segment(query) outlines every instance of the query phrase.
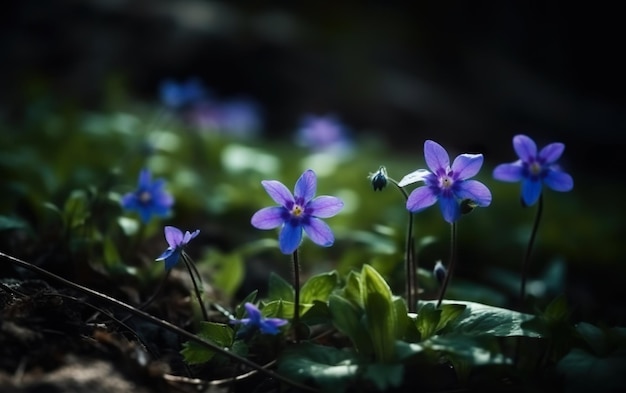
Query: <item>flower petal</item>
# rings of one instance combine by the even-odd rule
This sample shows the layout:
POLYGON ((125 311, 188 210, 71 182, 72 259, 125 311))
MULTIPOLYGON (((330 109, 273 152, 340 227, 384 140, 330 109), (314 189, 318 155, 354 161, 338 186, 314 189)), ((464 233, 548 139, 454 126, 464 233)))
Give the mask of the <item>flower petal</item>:
POLYGON ((545 178, 544 179, 544 183, 550 188, 556 191, 565 192, 572 190, 573 186, 573 178, 568 174, 562 171, 558 170, 549 170, 545 178))
POLYGON ((302 226, 306 233, 313 242, 323 247, 330 247, 334 242, 334 236, 329 226, 323 221, 319 218, 311 217, 309 220, 308 224, 302 226))
POLYGON ((255 227, 259 229, 273 229, 278 227, 283 224, 285 220, 284 217, 287 213, 284 207, 280 206, 269 207, 263 208, 258 211, 252 216, 251 220, 251 224, 255 227))
POLYGON ((409 196, 406 203, 406 207, 409 211, 414 212, 418 212, 423 210, 426 208, 431 206, 436 203, 437 197, 433 191, 427 186, 421 186, 412 191, 409 196))
POLYGON ((274 180, 265 180, 261 182, 266 191, 271 198, 279 205, 284 206, 293 203, 294 199, 292 194, 290 190, 282 183, 278 181, 274 180))
POLYGON ((472 200, 475 204, 481 207, 489 206, 492 200, 492 195, 490 191, 487 186, 480 182, 476 180, 466 180, 461 183, 456 193, 456 197, 460 199, 468 199, 472 200))
POLYGON ((427 176, 432 173, 429 170, 425 169, 419 169, 406 175, 402 178, 398 184, 399 187, 403 187, 417 182, 420 181, 424 181, 427 176))
POLYGON ((493 177, 497 180, 508 182, 516 182, 522 180, 523 176, 523 169, 521 159, 513 163, 501 164, 496 167, 493 172, 493 177))
POLYGON ((306 211, 313 216, 322 218, 326 218, 331 217, 337 214, 344 206, 344 202, 340 199, 336 197, 332 196, 318 196, 309 202, 306 206, 306 211))
POLYGON ((460 217, 460 208, 459 204, 456 199, 450 196, 451 197, 443 197, 439 198, 440 207, 444 220, 450 223, 457 221, 460 217))
POLYGON ((150 187, 151 183, 151 172, 147 169, 145 168, 140 171, 138 182, 138 188, 141 189, 146 189, 150 187))
POLYGON ((188 231, 186 231, 184 236, 182 244, 184 245, 189 243, 193 238, 197 237, 200 231, 199 230, 195 230, 192 234, 188 231))
POLYGON ((299 225, 294 225, 287 222, 283 227, 279 235, 279 244, 281 252, 285 254, 292 254, 299 246, 302 240, 302 227, 299 225))
POLYGON ((474 176, 477 174, 482 166, 484 158, 482 154, 461 154, 455 158, 451 168, 455 175, 457 179, 465 180, 474 176))
POLYGON ((173 226, 165 226, 164 230, 165 236, 167 242, 170 247, 175 248, 183 244, 183 238, 184 240, 183 234, 181 230, 173 226))
POLYGON ((442 169, 446 170, 449 165, 449 156, 446 150, 442 146, 435 142, 431 140, 426 140, 424 144, 424 154, 426 163, 428 167, 433 173, 437 174, 438 170, 442 169))
POLYGON ((244 305, 245 310, 246 309, 248 317, 249 317, 249 323, 254 324, 259 324, 262 318, 260 310, 252 303, 248 302, 247 301, 244 305))
POLYGON ((160 256, 155 259, 155 261, 161 261, 166 259, 171 256, 175 249, 175 248, 170 247, 164 251, 160 256))
POLYGON ((539 156, 544 162, 546 164, 554 163, 556 161, 560 158, 565 148, 565 144, 556 142, 557 143, 552 143, 547 145, 539 151, 539 156))
POLYGON ((279 327, 284 325, 288 322, 286 320, 278 318, 266 318, 260 322, 259 326, 262 333, 267 334, 275 335, 280 333, 279 327))
POLYGON ((526 206, 530 206, 536 203, 541 193, 542 189, 542 185, 541 180, 529 178, 525 178, 522 183, 522 201, 526 206))
POLYGON ((294 197, 297 199, 302 198, 303 203, 307 204, 306 203, 312 199, 315 195, 316 191, 317 181, 315 172, 309 169, 304 172, 297 181, 294 190, 294 197))
POLYGON ((537 148, 536 144, 532 139, 525 135, 516 135, 513 139, 513 146, 515 151, 520 159, 525 162, 528 162, 535 158, 537 154, 537 148))

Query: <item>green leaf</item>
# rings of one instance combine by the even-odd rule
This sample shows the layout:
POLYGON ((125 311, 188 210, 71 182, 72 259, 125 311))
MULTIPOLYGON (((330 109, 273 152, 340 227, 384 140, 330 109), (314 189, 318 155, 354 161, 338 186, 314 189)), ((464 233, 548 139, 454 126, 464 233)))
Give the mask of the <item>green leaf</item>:
POLYGON ((480 366, 492 364, 507 364, 509 359, 501 353, 497 347, 494 347, 495 337, 491 336, 473 336, 452 334, 450 335, 440 335, 434 336, 422 342, 421 345, 425 348, 433 351, 445 353, 453 357, 457 360, 474 366, 480 366))
POLYGON ((434 303, 425 303, 419 308, 417 317, 415 323, 418 331, 419 331, 421 340, 425 340, 429 338, 434 335, 437 330, 441 317, 442 310, 436 309, 434 303))
POLYGON ((388 285, 381 275, 373 268, 368 265, 363 265, 361 273, 361 296, 365 312, 365 319, 367 328, 370 333, 375 355, 378 361, 384 363, 392 361, 394 357, 395 347, 395 338, 397 330, 397 317, 395 313, 395 308, 392 299, 392 293, 388 285))
MULTIPOLYGON (((199 330, 196 334, 200 337, 208 341, 212 342, 221 347, 229 347, 233 345, 234 335, 233 329, 228 325, 211 322, 202 321, 199 330)), ((212 359, 215 355, 215 352, 192 341, 188 341, 183 344, 183 348, 180 353, 184 358, 186 363, 191 364, 200 364, 205 363, 212 359)))
POLYGON ((303 343, 285 350, 278 360, 278 372, 298 382, 308 384, 313 382, 325 392, 336 393, 343 393, 355 382, 358 376, 359 367, 356 358, 351 352, 330 347, 316 345, 308 343, 303 343))
POLYGON ((402 384, 404 375, 404 365, 400 364, 384 364, 377 363, 368 365, 363 376, 368 380, 372 381, 379 391, 386 391, 391 388, 397 388, 402 384))
POLYGON ((330 271, 332 272, 319 274, 311 277, 305 282, 301 289, 300 296, 300 301, 303 303, 312 303, 316 300, 327 302, 329 296, 336 288, 339 281, 337 271, 330 271))
POLYGON ((372 344, 368 332, 362 322, 362 313, 349 301, 337 295, 331 295, 329 298, 329 308, 332 318, 333 325, 342 333, 348 337, 352 342, 357 352, 366 356, 372 353, 372 344))
POLYGON ((23 229, 29 229, 28 223, 24 220, 20 218, 15 217, 11 217, 2 215, 0 218, 0 230, 23 229))
POLYGON ((395 339, 404 339, 407 332, 407 329, 411 321, 408 315, 408 309, 406 303, 403 298, 399 297, 393 297, 393 305, 395 309, 395 314, 397 318, 396 331, 395 339))
POLYGON ((449 322, 453 321, 461 315, 466 308, 466 305, 460 304, 443 304, 440 306, 441 312, 439 320, 436 329, 437 333, 438 332, 446 327, 449 322))
POLYGON ((87 193, 83 190, 74 190, 66 201, 64 206, 63 213, 66 225, 70 228, 72 228, 83 225, 85 221, 90 215, 88 207, 88 198, 87 193))
POLYGON ((514 336, 541 337, 540 332, 521 325, 525 322, 531 320, 534 316, 507 309, 491 306, 479 303, 458 301, 452 301, 445 304, 455 304, 461 306, 466 306, 465 310, 452 321, 448 321, 445 331, 447 333, 461 334, 470 336, 489 335, 501 337, 514 336))
POLYGON ((245 270, 243 258, 238 254, 234 253, 228 254, 224 254, 214 251, 208 257, 209 264, 214 268, 211 275, 214 286, 229 297, 233 297, 240 286, 244 278, 245 270))
MULTIPOLYGON (((274 317, 286 319, 292 319, 294 315, 294 303, 290 301, 275 300, 269 302, 265 304, 261 311, 264 316, 269 317, 274 317)), ((299 311, 300 315, 304 315, 308 310, 312 308, 313 304, 306 304, 300 303, 299 307, 299 311)))
POLYGON ((268 300, 281 300, 293 302, 295 297, 295 292, 293 286, 280 276, 272 271, 269 276, 268 293, 268 300))
POLYGON ((575 328, 576 330, 593 351, 595 355, 602 356, 606 355, 608 350, 606 337, 603 331, 599 328, 591 324, 584 322, 580 322, 582 323, 577 324, 575 328))
POLYGON ((580 348, 574 348, 566 355, 561 359, 557 365, 557 372, 565 377, 565 391, 573 393, 580 392, 614 392, 623 391, 626 386, 626 368, 625 353, 616 353, 610 356, 600 357, 594 355, 580 348))
POLYGON ((352 270, 348 275, 346 279, 346 284, 343 290, 343 297, 352 302, 357 306, 362 307, 363 303, 361 297, 361 285, 360 274, 352 270))

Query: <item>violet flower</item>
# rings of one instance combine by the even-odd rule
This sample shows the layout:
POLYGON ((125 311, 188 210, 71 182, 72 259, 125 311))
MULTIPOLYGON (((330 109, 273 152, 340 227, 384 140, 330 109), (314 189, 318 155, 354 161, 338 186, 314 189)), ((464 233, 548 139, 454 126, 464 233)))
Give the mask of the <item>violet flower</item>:
POLYGON ((483 154, 462 154, 456 157, 451 166, 448 153, 442 146, 431 140, 426 140, 424 144, 424 154, 426 163, 430 171, 421 169, 407 175, 398 183, 400 187, 420 181, 424 181, 425 185, 417 188, 410 193, 406 203, 406 208, 412 212, 419 212, 433 205, 438 201, 444 220, 450 223, 457 221, 461 215, 460 203, 464 200, 471 200, 473 205, 485 207, 491 203, 492 198, 490 190, 482 183, 476 180, 468 180, 478 173, 483 163, 483 154))
POLYGON ((324 152, 333 151, 340 152, 344 154, 350 152, 352 145, 346 126, 335 116, 331 115, 321 116, 311 115, 307 115, 302 117, 300 124, 295 137, 298 144, 315 152, 324 152))
POLYGON ((279 327, 286 325, 289 321, 279 318, 267 318, 262 316, 261 311, 253 304, 248 302, 244 304, 244 306, 248 314, 248 318, 236 319, 231 321, 232 324, 242 324, 248 329, 259 329, 264 334, 276 335, 276 334, 280 333, 279 327))
POLYGON ((164 217, 168 215, 174 202, 174 198, 164 190, 165 180, 159 179, 152 181, 149 169, 142 169, 139 176, 137 189, 133 192, 128 193, 121 198, 121 205, 124 209, 137 212, 144 223, 148 223, 153 215, 164 217))
POLYGON ((166 240, 169 246, 155 261, 164 261, 166 269, 171 269, 178 261, 186 245, 194 238, 198 235, 200 231, 196 230, 191 234, 188 230, 183 234, 181 230, 172 226, 165 226, 164 231, 166 240))
POLYGON ((537 202, 542 191, 542 183, 555 191, 564 192, 570 191, 573 187, 573 180, 571 176, 560 169, 556 162, 561 156, 565 147, 563 143, 550 143, 538 151, 536 144, 530 137, 520 134, 513 137, 513 147, 519 158, 517 161, 498 165, 493 172, 493 177, 498 180, 508 182, 522 181, 522 203, 526 206, 531 206, 537 202))
POLYGON ((303 229, 314 243, 324 247, 330 247, 334 242, 334 236, 330 228, 321 218, 328 218, 334 216, 340 211, 344 204, 339 198, 331 196, 319 196, 314 198, 316 191, 317 181, 315 172, 309 169, 304 172, 296 182, 293 195, 284 184, 275 180, 266 180, 261 182, 268 194, 279 206, 266 207, 256 212, 251 219, 251 224, 258 229, 273 229, 283 225, 279 235, 279 244, 281 252, 285 254, 291 254, 298 248, 301 242, 303 229))
POLYGON ((206 98, 208 94, 201 81, 197 78, 190 78, 182 83, 178 83, 171 79, 167 79, 161 82, 159 88, 160 100, 169 108, 177 109, 194 104, 206 98))

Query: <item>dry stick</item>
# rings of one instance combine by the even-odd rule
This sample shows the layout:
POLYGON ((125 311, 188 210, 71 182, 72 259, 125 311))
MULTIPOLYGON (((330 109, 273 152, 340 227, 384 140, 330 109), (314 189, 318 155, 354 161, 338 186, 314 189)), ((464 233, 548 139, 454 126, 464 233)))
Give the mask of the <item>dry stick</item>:
POLYGON ((436 308, 439 308, 443 300, 445 293, 454 270, 456 258, 456 254, 457 230, 456 222, 451 223, 451 233, 450 256, 450 260, 447 268, 447 272, 442 286, 440 292, 437 303, 436 308))
POLYGON ((293 381, 286 377, 267 369, 265 369, 260 365, 238 355, 213 343, 203 339, 169 322, 165 321, 114 298, 63 278, 30 263, 4 253, 0 251, 0 256, 24 268, 50 278, 76 290, 83 292, 107 303, 119 307, 132 314, 145 319, 163 328, 179 335, 211 350, 233 359, 261 372, 268 376, 282 381, 292 386, 311 392, 320 392, 309 386, 293 381))

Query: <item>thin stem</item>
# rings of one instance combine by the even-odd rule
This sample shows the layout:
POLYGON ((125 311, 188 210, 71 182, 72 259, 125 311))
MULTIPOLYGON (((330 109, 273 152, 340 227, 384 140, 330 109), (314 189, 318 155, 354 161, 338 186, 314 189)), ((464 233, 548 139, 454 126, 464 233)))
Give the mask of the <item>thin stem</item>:
MULTIPOLYGON (((416 307, 418 300, 419 292, 418 288, 419 284, 416 278, 416 274, 418 267, 418 262, 415 256, 413 233, 413 213, 409 211, 409 216, 406 240, 405 268, 406 280, 405 286, 406 294, 406 300, 408 304, 408 312, 416 312, 416 307)), ((408 200, 408 194, 404 188, 400 186, 398 182, 391 178, 387 177, 402 193, 406 200, 408 200)))
POLYGON ((292 386, 312 392, 318 392, 318 390, 306 385, 301 384, 271 370, 267 369, 260 365, 231 351, 204 339, 185 330, 169 322, 156 317, 119 300, 76 283, 72 282, 30 263, 4 253, 0 251, 0 256, 24 268, 54 280, 66 286, 94 297, 109 304, 120 308, 132 314, 145 319, 158 326, 196 343, 202 346, 246 365, 263 373, 269 377, 278 379, 292 386))
POLYGON ((196 281, 195 275, 198 275, 198 280, 202 280, 190 257, 183 251, 182 256, 184 262, 187 268, 189 273, 194 287, 195 293, 205 321, 208 321, 208 315, 206 309, 202 300, 201 292, 199 287, 196 281))
POLYGON ((528 270, 530 262, 530 258, 536 237, 543 209, 543 194, 541 194, 539 198, 538 205, 532 230, 522 264, 521 281, 519 297, 520 306, 519 308, 522 312, 524 308, 524 304, 526 293, 526 285, 528 273, 528 270))
POLYGON ((294 314, 293 318, 294 338, 296 343, 300 341, 299 332, 299 318, 300 286, 300 270, 298 250, 297 248, 292 254, 293 264, 293 271, 294 293, 294 314))
POLYGON ((457 235, 457 226, 455 221, 451 225, 451 230, 450 253, 450 259, 444 281, 440 290, 436 308, 439 308, 442 302, 444 297, 452 275, 455 267, 456 257, 457 235))

